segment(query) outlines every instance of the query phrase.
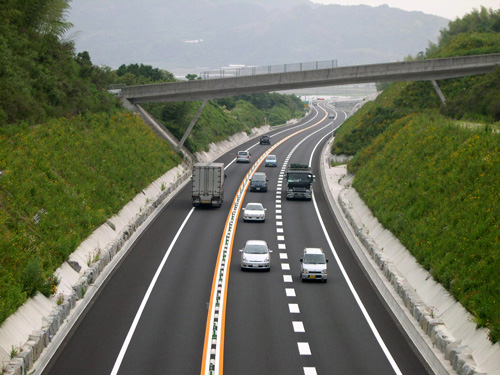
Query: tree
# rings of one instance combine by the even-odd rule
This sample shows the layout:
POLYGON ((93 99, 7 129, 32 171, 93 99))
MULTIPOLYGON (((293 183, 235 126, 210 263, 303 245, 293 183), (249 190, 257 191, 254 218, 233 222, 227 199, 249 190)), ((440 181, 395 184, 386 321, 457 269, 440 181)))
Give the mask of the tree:
POLYGON ((29 31, 34 31, 43 34, 50 34, 61 38, 73 25, 65 20, 66 17, 70 8, 69 4, 69 0, 19 0, 16 2, 11 2, 18 11, 18 26, 29 31))

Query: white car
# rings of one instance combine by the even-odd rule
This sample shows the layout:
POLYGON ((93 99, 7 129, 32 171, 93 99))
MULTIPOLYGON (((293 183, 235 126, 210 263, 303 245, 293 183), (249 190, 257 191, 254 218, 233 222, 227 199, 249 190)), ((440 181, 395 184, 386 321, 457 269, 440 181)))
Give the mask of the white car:
POLYGON ((266 210, 261 203, 248 203, 244 209, 243 207, 243 220, 246 221, 259 221, 264 222, 265 220, 265 216, 266 210))
POLYGON ((248 240, 245 245, 244 249, 240 249, 241 255, 241 270, 250 269, 260 269, 268 271, 270 270, 270 265, 271 259, 270 254, 273 252, 269 248, 266 241, 262 240, 248 240))
POLYGON ((251 161, 251 155, 249 151, 238 151, 237 153, 236 162, 239 163, 243 162, 246 163, 250 163, 251 161))
POLYGON ((326 258, 321 248, 305 248, 303 252, 303 257, 300 259, 301 265, 300 275, 301 281, 308 280, 320 280, 325 283, 327 282, 327 275, 328 277, 327 266, 328 261, 326 258))

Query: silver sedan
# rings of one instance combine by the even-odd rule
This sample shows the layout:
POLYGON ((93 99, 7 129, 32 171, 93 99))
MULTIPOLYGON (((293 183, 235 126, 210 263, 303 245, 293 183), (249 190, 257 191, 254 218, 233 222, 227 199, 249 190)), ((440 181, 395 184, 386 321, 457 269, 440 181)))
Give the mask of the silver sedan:
POLYGON ((261 203, 248 203, 244 209, 243 207, 243 220, 246 221, 259 221, 264 222, 265 220, 265 214, 266 210, 261 203))
POLYGON ((269 271, 270 269, 270 260, 271 262, 270 254, 273 252, 269 248, 266 241, 262 240, 248 240, 245 245, 244 249, 240 249, 241 255, 241 270, 250 269, 261 269, 269 271))

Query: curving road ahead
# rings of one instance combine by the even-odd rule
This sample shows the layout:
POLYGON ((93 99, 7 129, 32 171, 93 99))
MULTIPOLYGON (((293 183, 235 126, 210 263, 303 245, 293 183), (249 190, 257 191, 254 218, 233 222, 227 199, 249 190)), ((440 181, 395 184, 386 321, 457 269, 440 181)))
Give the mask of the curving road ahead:
MULTIPOLYGON (((260 167, 269 177, 268 193, 246 191, 241 206, 252 201, 263 203, 267 210, 265 223, 245 223, 239 217, 235 227, 230 265, 226 268, 227 288, 223 297, 222 334, 219 338, 217 364, 212 374, 357 374, 431 374, 366 277, 340 231, 323 194, 318 167, 320 150, 333 130, 345 120, 345 114, 340 111, 332 121, 323 107, 313 107, 311 113, 298 124, 271 131, 272 147, 284 138, 290 137, 271 152, 278 156, 278 168, 260 167), (287 201, 281 193, 282 165, 291 162, 311 163, 316 178, 313 201, 287 201), (302 283, 298 277, 300 252, 306 247, 323 247, 329 261, 329 283, 302 283), (271 272, 241 272, 239 264, 239 250, 248 239, 265 239, 273 250, 271 272)), ((42 374, 211 374, 206 362, 212 351, 204 344, 212 341, 207 329, 212 289, 221 239, 234 197, 251 165, 233 163, 235 150, 217 159, 226 164, 225 202, 220 209, 192 208, 189 184, 170 202, 140 236, 107 280, 44 370, 42 374)), ((237 148, 250 150, 254 161, 271 147, 253 140, 237 148)))

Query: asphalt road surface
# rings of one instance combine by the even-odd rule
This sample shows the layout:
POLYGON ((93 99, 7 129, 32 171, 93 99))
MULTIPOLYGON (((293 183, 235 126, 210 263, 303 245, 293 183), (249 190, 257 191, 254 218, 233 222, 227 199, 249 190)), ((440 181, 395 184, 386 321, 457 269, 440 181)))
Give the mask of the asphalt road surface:
POLYGON ((400 328, 367 278, 341 233, 329 208, 321 187, 319 164, 320 150, 332 130, 345 120, 345 113, 316 106, 300 123, 271 131, 272 146, 259 145, 258 139, 246 143, 216 160, 226 164, 225 200, 221 208, 192 208, 190 184, 186 185, 139 237, 81 316, 44 370, 44 375, 175 374, 211 373, 201 365, 208 352, 205 347, 209 306, 221 239, 234 196, 252 164, 233 163, 236 151, 250 149, 253 161, 280 140, 304 128, 309 128, 288 139, 271 152, 278 157, 278 168, 260 166, 259 170, 268 173, 268 192, 245 192, 242 208, 249 202, 261 202, 267 209, 265 223, 243 222, 240 214, 235 231, 230 265, 227 269, 227 292, 224 299, 223 336, 220 346, 220 362, 215 374, 302 374, 306 375, 349 374, 426 374, 431 373, 400 328), (311 163, 316 178, 313 201, 286 200, 279 182, 284 162, 311 163), (245 272, 240 269, 240 249, 248 239, 265 239, 273 251, 270 272, 245 272), (322 247, 329 260, 328 283, 301 282, 299 275, 301 251, 306 247, 322 247), (335 119, 328 118, 327 111, 336 115, 335 119))

